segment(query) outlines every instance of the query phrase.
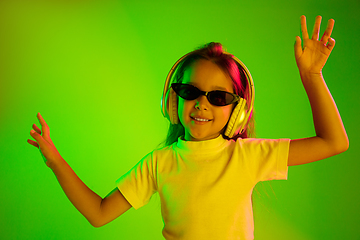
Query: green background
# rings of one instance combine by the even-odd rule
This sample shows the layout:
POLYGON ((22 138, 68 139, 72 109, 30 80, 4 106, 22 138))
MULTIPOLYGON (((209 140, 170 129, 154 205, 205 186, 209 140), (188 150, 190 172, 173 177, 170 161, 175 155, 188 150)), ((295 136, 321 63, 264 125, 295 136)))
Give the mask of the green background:
POLYGON ((160 112, 160 101, 165 78, 173 63, 184 54, 207 42, 218 41, 247 65, 254 79, 256 91, 255 107, 257 136, 263 138, 303 138, 314 134, 310 107, 299 77, 293 54, 294 37, 300 34, 300 15, 306 14, 310 33, 317 15, 323 15, 322 31, 330 17, 336 20, 332 37, 336 39, 336 45, 323 71, 325 78, 339 109, 350 140, 350 147, 347 152, 319 162, 289 168, 288 181, 274 181, 259 184, 254 194, 255 224, 255 240, 342 239, 360 239, 359 150, 359 75, 360 4, 359 0, 249 1, 135 1, 87 1, 83 0, 31 1, 3 0, 0 4, 0 152, 1 172, 0 239, 161 239, 162 223, 159 198, 156 194, 149 204, 138 210, 131 209, 120 218, 101 228, 93 228, 67 199, 50 169, 44 164, 37 149, 26 143, 33 123, 37 123, 36 113, 40 112, 49 124, 53 141, 64 158, 87 185, 103 197, 115 187, 116 180, 165 139, 168 124, 160 112))

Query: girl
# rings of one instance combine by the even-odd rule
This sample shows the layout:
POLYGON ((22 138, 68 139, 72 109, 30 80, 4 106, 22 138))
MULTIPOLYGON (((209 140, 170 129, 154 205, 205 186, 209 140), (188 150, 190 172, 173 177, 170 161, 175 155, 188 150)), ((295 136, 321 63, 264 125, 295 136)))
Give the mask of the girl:
POLYGON ((117 181, 117 187, 106 197, 102 198, 88 188, 77 176, 57 151, 50 137, 48 126, 40 114, 37 115, 41 125, 41 130, 34 124, 30 134, 35 140, 28 140, 29 143, 39 148, 48 167, 52 169, 65 193, 73 204, 88 220, 95 227, 101 226, 118 217, 132 207, 136 209, 146 204, 154 192, 159 192, 164 223, 163 236, 167 239, 253 239, 253 220, 251 198, 253 187, 260 181, 275 179, 287 179, 287 167, 317 161, 340 153, 348 149, 348 139, 338 111, 322 76, 322 69, 335 44, 331 36, 334 20, 329 20, 327 28, 319 41, 321 17, 317 16, 311 39, 308 35, 305 16, 301 16, 301 25, 303 48, 301 38, 296 36, 295 49, 295 57, 302 81, 311 105, 316 136, 308 138, 293 140, 286 139, 272 140, 247 138, 252 130, 248 121, 251 117, 253 94, 251 77, 244 66, 232 56, 223 52, 220 44, 212 43, 185 56, 180 62, 169 91, 165 89, 163 105, 163 112, 171 122, 166 146, 155 150, 146 156, 131 170, 117 181))

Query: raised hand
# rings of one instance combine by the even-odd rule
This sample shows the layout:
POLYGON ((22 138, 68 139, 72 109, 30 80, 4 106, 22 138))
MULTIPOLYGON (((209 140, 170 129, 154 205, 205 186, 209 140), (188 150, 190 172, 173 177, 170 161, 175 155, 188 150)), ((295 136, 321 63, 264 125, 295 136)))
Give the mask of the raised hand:
POLYGON ((30 134, 35 140, 36 141, 28 139, 27 142, 32 145, 38 148, 39 148, 40 151, 48 167, 52 168, 52 164, 62 158, 53 143, 50 137, 50 132, 49 128, 47 124, 41 115, 38 112, 37 117, 41 125, 41 131, 40 128, 35 124, 33 124, 33 130, 30 131, 30 134))
POLYGON ((335 40, 330 37, 334 26, 334 20, 330 19, 328 22, 327 27, 323 35, 319 41, 319 36, 321 20, 321 16, 317 16, 315 22, 314 27, 311 38, 309 37, 306 24, 306 20, 305 16, 301 16, 301 30, 303 42, 303 48, 301 45, 302 42, 299 36, 296 37, 295 50, 295 56, 298 68, 301 74, 321 74, 324 66, 331 52, 335 45, 335 40))

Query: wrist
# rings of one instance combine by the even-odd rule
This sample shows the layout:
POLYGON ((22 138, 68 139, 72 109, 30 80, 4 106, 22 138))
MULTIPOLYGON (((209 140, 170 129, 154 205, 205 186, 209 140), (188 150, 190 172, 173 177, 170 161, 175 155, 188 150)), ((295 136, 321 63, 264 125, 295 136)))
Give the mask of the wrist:
POLYGON ((299 71, 300 73, 301 80, 304 82, 305 81, 315 81, 320 79, 322 80, 323 78, 322 71, 318 72, 303 71, 299 71))
POLYGON ((47 161, 46 164, 51 170, 55 173, 59 171, 66 166, 67 166, 67 164, 65 160, 60 156, 60 154, 57 155, 59 156, 54 157, 51 161, 47 161))

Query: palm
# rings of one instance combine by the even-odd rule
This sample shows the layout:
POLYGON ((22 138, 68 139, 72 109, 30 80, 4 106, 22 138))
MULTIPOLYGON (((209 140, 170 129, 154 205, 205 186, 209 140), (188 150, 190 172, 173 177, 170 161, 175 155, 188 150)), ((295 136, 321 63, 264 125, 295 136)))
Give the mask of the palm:
POLYGON ((28 139, 28 143, 40 149, 40 151, 47 165, 50 167, 51 162, 58 158, 60 154, 58 152, 50 137, 50 131, 48 126, 45 121, 39 113, 38 112, 37 116, 40 122, 42 129, 42 130, 34 124, 33 123, 33 127, 34 131, 30 133, 34 138, 36 141, 28 139))
POLYGON ((305 16, 301 16, 301 24, 303 43, 303 49, 301 46, 301 40, 298 36, 295 46, 295 56, 298 67, 300 72, 313 73, 320 73, 326 62, 335 44, 334 40, 330 37, 334 24, 334 20, 329 20, 328 25, 320 41, 319 39, 319 32, 321 20, 320 16, 316 18, 316 20, 313 32, 311 39, 309 37, 307 32, 305 16))

